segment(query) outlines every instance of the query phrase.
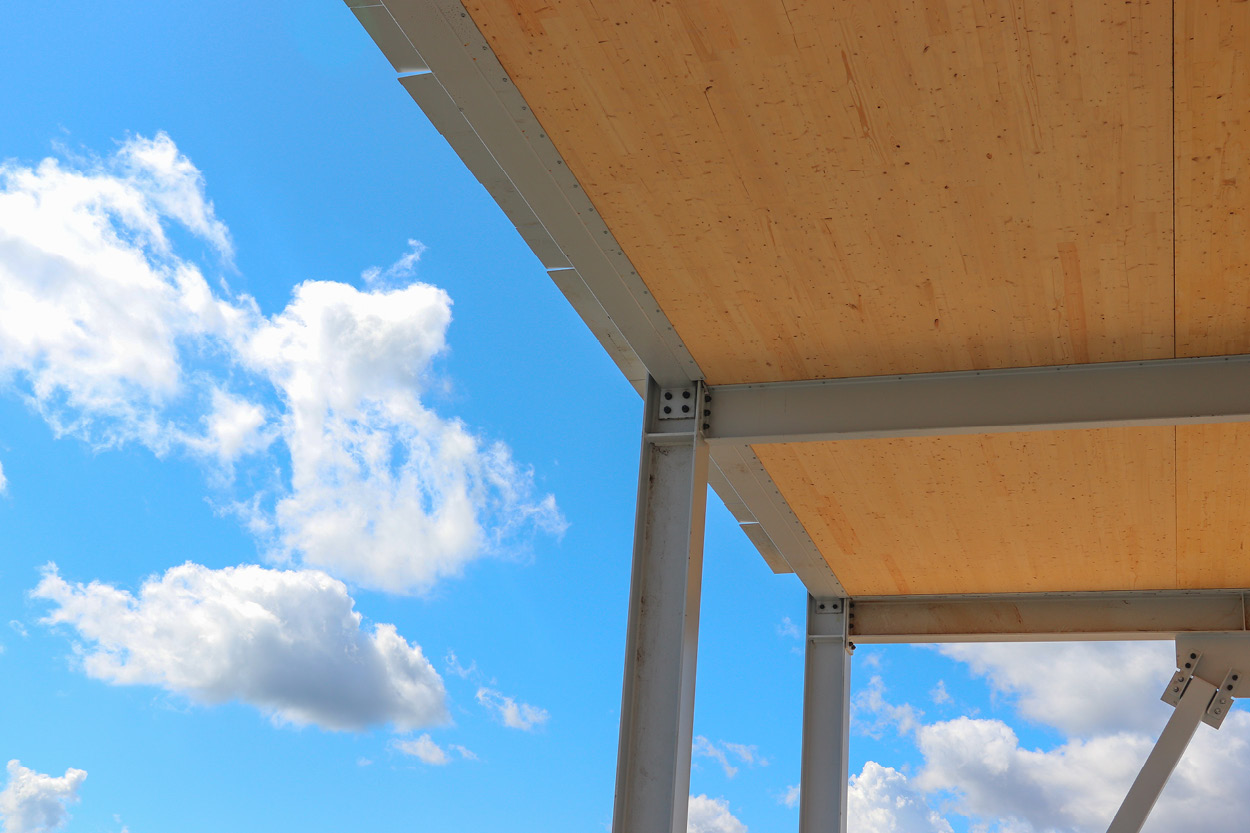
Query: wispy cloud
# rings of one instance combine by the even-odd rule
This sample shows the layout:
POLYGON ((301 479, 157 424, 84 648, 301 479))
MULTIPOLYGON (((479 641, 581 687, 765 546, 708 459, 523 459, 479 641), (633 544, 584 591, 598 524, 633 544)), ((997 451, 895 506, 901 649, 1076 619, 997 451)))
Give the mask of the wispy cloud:
POLYGON ((392 740, 392 746, 404 754, 414 757, 429 765, 442 766, 448 764, 450 760, 445 750, 432 740, 428 734, 423 734, 414 739, 392 740))
POLYGON ((400 282, 408 283, 415 274, 417 264, 427 247, 417 240, 408 239, 408 250, 389 266, 385 268, 377 267, 370 267, 362 272, 361 277, 365 284, 371 288, 390 286, 400 282))
POLYGON ((721 765, 726 777, 731 778, 737 774, 738 767, 731 763, 731 759, 741 765, 752 766, 768 766, 768 760, 760 757, 756 746, 722 741, 713 742, 704 736, 698 735, 693 739, 692 750, 693 756, 711 758, 721 765))
POLYGON ((851 703, 852 712, 856 717, 859 731, 878 739, 887 727, 902 735, 912 734, 920 724, 924 713, 907 703, 895 704, 886 699, 884 682, 880 676, 874 674, 865 688, 856 694, 851 703))
POLYGON ((462 759, 475 761, 478 760, 478 756, 469 749, 462 745, 456 744, 450 744, 448 748, 456 752, 462 759))
POLYGON ((797 625, 788 616, 783 618, 782 623, 777 626, 777 633, 781 636, 794 639, 802 639, 802 633, 797 625))
POLYGON ((444 659, 445 668, 448 673, 462 679, 479 676, 477 666, 475 661, 471 661, 467 667, 460 663, 455 652, 449 649, 444 659))
POLYGON ((490 688, 483 687, 478 689, 476 696, 477 701, 500 720, 507 727, 528 731, 547 722, 549 715, 546 710, 517 700, 490 688))

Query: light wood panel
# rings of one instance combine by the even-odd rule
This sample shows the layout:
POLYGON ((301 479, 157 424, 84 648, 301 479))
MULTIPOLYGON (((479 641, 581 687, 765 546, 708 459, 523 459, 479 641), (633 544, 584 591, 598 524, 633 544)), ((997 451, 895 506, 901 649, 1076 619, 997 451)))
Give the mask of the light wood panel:
POLYGON ((1177 587, 1175 505, 1174 428, 1163 427, 871 440, 755 446, 755 451, 849 593, 856 595, 1171 589, 1177 587))
POLYGON ((1194 356, 1250 352, 1250 5, 1242 0, 1179 0, 1176 5, 1176 106, 1175 121, 1176 165, 1176 281, 1177 355, 1194 356))
POLYGON ((1184 588, 1250 588, 1250 424, 1235 425, 1183 426, 1177 428, 1177 470, 1178 584, 1184 588))
POLYGON ((718 3, 687 0, 466 0, 470 13, 709 378, 718 383, 1166 357, 1173 355, 1171 132, 1171 8, 1144 0, 863 2, 852 0, 787 5, 773 0, 718 3))

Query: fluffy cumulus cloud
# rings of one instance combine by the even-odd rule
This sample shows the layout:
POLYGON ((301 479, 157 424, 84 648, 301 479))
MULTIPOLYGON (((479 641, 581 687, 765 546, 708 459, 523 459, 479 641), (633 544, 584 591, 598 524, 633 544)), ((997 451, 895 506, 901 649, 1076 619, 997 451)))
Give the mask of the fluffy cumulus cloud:
POLYGON ((70 768, 61 778, 43 774, 22 766, 18 760, 10 760, 7 765, 7 781, 0 795, 0 829, 5 833, 49 833, 62 827, 69 818, 67 805, 77 802, 79 789, 87 776, 85 770, 70 768))
POLYGON ((531 472, 513 460, 508 446, 480 438, 459 420, 439 415, 421 401, 435 358, 445 350, 452 300, 440 289, 411 281, 423 247, 415 241, 393 266, 368 270, 366 291, 340 282, 310 281, 296 287, 287 308, 266 317, 254 301, 205 278, 203 265, 178 253, 197 244, 220 269, 232 257, 231 237, 206 196, 204 178, 166 134, 129 138, 111 158, 71 163, 48 159, 36 166, 0 164, 0 382, 25 398, 56 429, 104 446, 137 441, 162 454, 180 451, 203 459, 227 474, 246 464, 268 474, 280 459, 290 467, 260 494, 230 495, 273 558, 315 566, 363 586, 398 593, 421 592, 482 554, 504 549, 521 534, 562 531, 564 523, 551 496, 536 496, 531 472))
MULTIPOLYGON (((923 794, 910 783, 905 775, 892 768, 868 761, 860 774, 851 778, 848 790, 848 833, 952 833, 952 828, 948 821, 929 805, 923 794)), ((793 807, 797 802, 798 794, 796 788, 794 798, 793 807)))
POLYGON ((714 799, 702 794, 689 798, 687 833, 747 833, 748 828, 730 812, 727 801, 723 799, 714 799))
POLYGON ((276 515, 283 550, 362 585, 396 591, 426 587, 440 576, 455 574, 468 559, 496 544, 481 522, 488 517, 497 535, 529 523, 557 532, 562 522, 551 498, 531 503, 530 474, 517 466, 503 443, 483 444, 460 421, 442 418, 422 406, 417 396, 430 360, 443 349, 451 302, 443 291, 421 283, 385 292, 365 293, 344 284, 316 282, 301 284, 287 310, 257 328, 246 345, 245 361, 273 381, 287 407, 282 423, 292 467, 292 491, 277 502, 276 515))
POLYGON ((50 565, 32 595, 54 605, 44 622, 71 626, 81 641, 77 651, 87 674, 110 683, 155 685, 205 704, 236 700, 253 705, 281 722, 347 731, 390 722, 399 731, 447 721, 444 683, 417 645, 410 644, 388 623, 365 629, 344 584, 317 570, 285 571, 246 566, 214 570, 188 562, 144 582, 137 594, 95 581, 88 585, 68 583, 50 565))
MULTIPOLYGON (((853 781, 852 820, 862 812, 875 819, 862 830, 948 830, 932 807, 964 817, 986 833, 1100 833, 1105 830, 1172 710, 1157 699, 1175 664, 1170 644, 1101 644, 947 646, 942 652, 967 662, 974 674, 984 676, 1026 719, 1059 729, 1065 739, 1049 748, 1028 748, 1004 720, 966 717, 928 723, 915 709, 890 703, 883 685, 876 679, 858 705, 863 712, 875 715, 877 728, 889 724, 916 743, 925 763, 911 779, 872 763, 853 781)), ((1238 827, 1250 811, 1250 797, 1239 785, 1250 765, 1250 715, 1235 710, 1218 732, 1202 725, 1144 828, 1147 833, 1189 827, 1197 819, 1213 829, 1238 827)))
POLYGON ((209 243, 221 257, 229 257, 229 237, 204 196, 201 176, 163 133, 152 140, 137 138, 127 141, 111 159, 71 168, 49 158, 33 169, 10 163, 0 165, 0 375, 20 376, 25 394, 57 430, 89 434, 103 444, 134 438, 162 451, 181 433, 161 412, 178 394, 185 377, 180 358, 180 345, 190 339, 229 338, 252 311, 249 306, 215 298, 198 266, 176 255, 166 227, 173 224, 209 243))
POLYGON ((549 716, 547 710, 525 703, 516 701, 516 699, 489 688, 481 687, 476 694, 477 701, 493 714, 507 727, 528 731, 547 722, 549 716))

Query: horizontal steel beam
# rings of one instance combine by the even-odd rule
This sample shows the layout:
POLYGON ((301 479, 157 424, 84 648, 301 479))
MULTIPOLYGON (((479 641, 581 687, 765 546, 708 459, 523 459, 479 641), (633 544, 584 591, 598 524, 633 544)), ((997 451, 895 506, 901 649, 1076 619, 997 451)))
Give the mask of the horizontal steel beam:
POLYGON ((709 444, 759 444, 869 438, 1250 421, 1250 355, 1112 363, 724 386, 711 387, 712 400, 705 433, 709 444))
POLYGON ((850 605, 849 637, 856 643, 1071 641, 1170 639, 1189 633, 1239 633, 1248 632, 1246 594, 1240 590, 1112 593, 1037 594, 853 599, 850 605))

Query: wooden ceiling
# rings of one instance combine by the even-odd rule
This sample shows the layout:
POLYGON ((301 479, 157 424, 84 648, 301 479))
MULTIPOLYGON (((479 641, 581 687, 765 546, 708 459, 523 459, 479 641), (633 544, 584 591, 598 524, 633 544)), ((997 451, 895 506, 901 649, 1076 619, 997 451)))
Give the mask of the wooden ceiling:
MULTIPOLYGON (((720 384, 1208 355, 1250 352, 1250 3, 1236 0, 1016 0, 827 0, 823 2, 672 0, 466 0, 465 6, 711 383, 720 384)), ((759 457, 850 593, 875 594, 1250 586, 1246 508, 1250 427, 1213 426, 1086 431, 756 447, 759 457)))

